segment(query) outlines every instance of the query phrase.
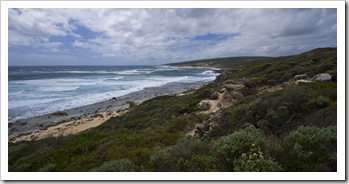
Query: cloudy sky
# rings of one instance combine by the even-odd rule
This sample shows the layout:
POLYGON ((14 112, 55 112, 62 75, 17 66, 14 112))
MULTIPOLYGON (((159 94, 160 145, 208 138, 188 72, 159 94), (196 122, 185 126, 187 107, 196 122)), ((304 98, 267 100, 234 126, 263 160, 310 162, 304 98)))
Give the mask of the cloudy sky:
POLYGON ((159 64, 208 58, 235 56, 280 56, 297 54, 319 47, 336 47, 337 31, 337 20, 336 9, 9 9, 8 19, 9 43, 9 65, 90 65, 159 64))

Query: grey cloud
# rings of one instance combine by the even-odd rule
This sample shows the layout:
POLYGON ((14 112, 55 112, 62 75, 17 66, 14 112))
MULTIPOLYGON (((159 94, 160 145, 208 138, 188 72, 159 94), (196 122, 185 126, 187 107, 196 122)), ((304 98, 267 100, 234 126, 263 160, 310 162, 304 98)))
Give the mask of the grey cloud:
MULTIPOLYGON (((9 14, 9 45, 28 45, 35 44, 39 46, 45 46, 50 36, 55 35, 63 36, 77 34, 75 23, 100 34, 97 38, 89 39, 77 39, 72 46, 79 47, 106 57, 127 57, 145 61, 155 60, 172 61, 242 55, 269 55, 274 56, 305 51, 312 48, 328 46, 336 46, 336 9, 25 9, 20 16, 16 10, 11 10, 9 14), (216 42, 193 40, 194 36, 210 34, 236 35, 216 42), (43 25, 34 26, 36 21, 43 25), (24 17, 23 13, 31 17, 24 17), (74 24, 69 20, 75 20, 74 24)), ((60 44, 56 43, 48 46, 58 48, 60 44)))

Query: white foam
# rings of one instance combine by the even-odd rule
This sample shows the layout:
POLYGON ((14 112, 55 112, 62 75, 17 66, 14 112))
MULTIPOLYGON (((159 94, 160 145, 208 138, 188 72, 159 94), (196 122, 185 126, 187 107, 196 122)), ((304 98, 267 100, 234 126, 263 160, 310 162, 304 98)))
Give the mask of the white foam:
POLYGON ((125 75, 132 75, 145 74, 149 74, 155 72, 153 71, 147 70, 143 70, 133 69, 135 70, 131 70, 121 71, 113 72, 114 74, 125 75))
POLYGON ((207 70, 201 73, 203 75, 218 75, 216 74, 211 70, 207 70))
POLYGON ((39 89, 40 91, 49 92, 61 92, 74 91, 78 89, 79 89, 80 86, 68 86, 60 85, 62 86, 57 86, 41 87, 39 89))
POLYGON ((42 98, 40 99, 25 99, 9 100, 8 109, 11 109, 21 107, 27 107, 33 105, 37 105, 41 104, 43 105, 47 103, 59 100, 61 100, 61 98, 42 98))

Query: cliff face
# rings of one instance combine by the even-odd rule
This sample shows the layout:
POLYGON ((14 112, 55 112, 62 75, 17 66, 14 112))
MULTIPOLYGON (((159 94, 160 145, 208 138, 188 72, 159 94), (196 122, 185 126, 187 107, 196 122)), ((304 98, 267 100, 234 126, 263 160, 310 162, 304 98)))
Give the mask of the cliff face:
MULTIPOLYGON (((219 77, 213 82, 197 90, 181 95, 163 96, 148 100, 135 107, 122 116, 110 119, 99 127, 69 137, 50 138, 32 142, 24 142, 9 145, 9 171, 16 171, 127 171, 336 171, 337 79, 337 48, 325 48, 313 50, 296 56, 250 60, 246 63, 246 58, 232 64, 232 59, 218 64, 210 61, 206 66, 223 68, 219 77)), ((195 66, 199 63, 188 63, 184 66, 195 66)))

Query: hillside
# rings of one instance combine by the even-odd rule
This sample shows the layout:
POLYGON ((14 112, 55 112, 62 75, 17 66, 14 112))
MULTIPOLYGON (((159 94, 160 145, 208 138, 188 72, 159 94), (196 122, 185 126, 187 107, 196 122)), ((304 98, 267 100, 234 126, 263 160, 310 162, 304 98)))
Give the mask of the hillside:
POLYGON ((200 67, 204 67, 223 68, 233 68, 237 67, 241 65, 252 64, 270 60, 273 57, 265 57, 257 56, 255 57, 235 57, 217 58, 200 60, 181 62, 168 64, 168 65, 173 66, 181 66, 200 67))
MULTIPOLYGON (((184 95, 161 96, 145 101, 122 116, 110 119, 100 126, 71 136, 45 139, 28 142, 9 143, 9 171, 15 172, 22 171, 170 171, 217 171, 221 172, 248 171, 317 171, 332 172, 336 171, 337 155, 336 135, 337 113, 337 48, 320 48, 299 55, 275 58, 267 58, 267 61, 259 62, 261 58, 244 64, 245 57, 232 65, 227 63, 232 59, 223 60, 219 67, 240 65, 235 69, 228 68, 213 82, 193 92, 189 92, 184 95)), ((208 65, 215 67, 219 65, 208 65)))

